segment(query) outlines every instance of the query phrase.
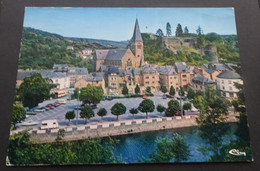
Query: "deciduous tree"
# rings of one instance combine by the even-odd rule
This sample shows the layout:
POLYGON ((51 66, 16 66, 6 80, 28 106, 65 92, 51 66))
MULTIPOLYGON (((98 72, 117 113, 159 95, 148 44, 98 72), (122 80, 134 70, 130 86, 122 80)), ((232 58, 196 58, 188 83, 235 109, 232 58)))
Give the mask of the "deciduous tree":
POLYGON ((114 104, 114 105, 111 109, 111 113, 116 116, 117 116, 117 120, 118 120, 118 116, 124 114, 125 114, 126 110, 126 107, 121 103, 118 103, 114 104))
POLYGON ((157 108, 157 111, 161 113, 165 111, 165 107, 160 104, 158 104, 156 110, 157 108))
POLYGON ((131 108, 129 111, 133 116, 134 119, 134 115, 138 113, 138 109, 134 108, 131 108))
POLYGON ((123 95, 128 95, 128 89, 126 85, 124 85, 122 92, 123 95))
POLYGON ((146 113, 146 120, 148 117, 148 112, 153 112, 155 108, 153 101, 149 99, 146 99, 142 101, 139 105, 138 110, 142 112, 142 113, 146 113))
POLYGON ((189 88, 188 92, 187 93, 187 98, 189 99, 193 99, 195 97, 195 93, 193 89, 189 88))
POLYGON ((65 115, 65 119, 68 119, 69 121, 70 124, 70 120, 71 120, 75 118, 75 112, 73 111, 68 111, 65 115))
POLYGON ((173 86, 171 86, 170 89, 169 94, 172 96, 176 95, 175 94, 175 90, 173 86))
POLYGON ((102 120, 104 115, 105 116, 107 114, 107 110, 104 108, 100 108, 98 112, 97 111, 97 115, 101 117, 102 120))
POLYGON ((180 112, 180 105, 178 101, 176 100, 170 100, 168 103, 168 108, 166 114, 166 116, 174 116, 179 110, 180 112))
POLYGON ((12 119, 12 123, 14 127, 14 129, 16 128, 16 124, 21 122, 22 121, 26 118, 26 111, 24 107, 21 105, 23 104, 17 103, 13 105, 13 110, 12 119))
POLYGON ((192 106, 191 103, 186 103, 183 105, 183 109, 186 110, 191 110, 192 106))
POLYGON ((163 31, 160 29, 159 28, 156 32, 156 35, 160 37, 164 36, 163 31))
POLYGON ((104 93, 102 87, 98 86, 87 85, 87 87, 81 88, 81 90, 79 98, 83 103, 87 103, 89 104, 93 103, 95 104, 100 102, 102 98, 104 93))
POLYGON ((168 91, 166 87, 167 86, 163 86, 162 85, 161 90, 164 94, 168 91))
POLYGON ((86 121, 87 124, 87 120, 93 117, 94 117, 94 112, 90 106, 89 105, 85 105, 85 107, 81 110, 80 115, 80 117, 85 119, 86 121))

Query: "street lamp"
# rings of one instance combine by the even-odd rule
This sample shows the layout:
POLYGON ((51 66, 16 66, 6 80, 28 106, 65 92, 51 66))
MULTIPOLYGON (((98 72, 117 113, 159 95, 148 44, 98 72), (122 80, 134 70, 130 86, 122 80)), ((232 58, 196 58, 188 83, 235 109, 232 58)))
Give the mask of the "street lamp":
POLYGON ((78 103, 77 108, 76 121, 76 125, 78 125, 78 115, 79 105, 79 101, 80 89, 78 92, 78 100, 77 98, 78 103))

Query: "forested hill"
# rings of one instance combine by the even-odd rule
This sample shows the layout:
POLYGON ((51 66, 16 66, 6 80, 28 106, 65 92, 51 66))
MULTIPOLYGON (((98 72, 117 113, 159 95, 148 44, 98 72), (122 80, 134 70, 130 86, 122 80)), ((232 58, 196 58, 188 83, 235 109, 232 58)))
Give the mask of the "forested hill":
MULTIPOLYGON (((183 61, 190 65, 200 65, 204 63, 211 63, 209 56, 201 55, 200 48, 195 48, 180 46, 176 52, 167 47, 162 39, 167 39, 167 37, 163 37, 150 34, 142 33, 142 37, 144 42, 144 51, 145 61, 148 61, 150 63, 154 63, 162 65, 170 65, 174 63, 174 62, 183 61)), ((210 33, 202 36, 203 42, 201 46, 205 47, 208 45, 213 45, 217 47, 217 51, 219 58, 219 62, 224 63, 239 63, 239 55, 238 50, 237 35, 219 35, 215 33, 210 33)), ((195 34, 189 37, 192 38, 197 39, 195 34)), ((182 39, 181 35, 179 38, 182 39)))
MULTIPOLYGON (((19 69, 29 69, 27 68, 36 69, 52 69, 53 64, 68 64, 69 66, 86 67, 91 71, 93 71, 93 65, 92 61, 83 59, 79 57, 76 57, 76 54, 81 52, 84 48, 97 49, 120 48, 117 46, 115 46, 120 44, 120 42, 117 43, 112 41, 99 40, 91 39, 88 42, 88 39, 74 38, 66 38, 60 35, 47 32, 31 28, 25 27, 24 26, 22 38, 21 55, 19 61, 19 69), (74 50, 68 50, 67 47, 69 46, 73 46, 74 50)), ((125 41, 120 45, 125 47, 125 41)))

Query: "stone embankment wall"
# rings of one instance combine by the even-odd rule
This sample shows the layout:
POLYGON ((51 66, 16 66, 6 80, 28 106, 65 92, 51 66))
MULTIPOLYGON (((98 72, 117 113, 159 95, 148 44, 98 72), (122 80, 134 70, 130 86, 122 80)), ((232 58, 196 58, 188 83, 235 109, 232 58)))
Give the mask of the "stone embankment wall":
MULTIPOLYGON (((178 128, 186 127, 197 126, 196 119, 194 119, 198 116, 184 116, 182 119, 180 116, 171 117, 153 118, 145 119, 127 120, 115 122, 103 122, 101 123, 73 126, 60 127, 59 129, 44 130, 34 129, 29 131, 32 135, 30 139, 36 143, 43 143, 54 142, 57 136, 59 130, 64 130, 65 135, 63 139, 66 141, 83 140, 83 139, 104 137, 131 134, 144 132, 160 130, 178 128)), ((235 116, 229 116, 226 122, 236 122, 238 121, 235 116)), ((11 135, 19 131, 11 131, 11 135)))

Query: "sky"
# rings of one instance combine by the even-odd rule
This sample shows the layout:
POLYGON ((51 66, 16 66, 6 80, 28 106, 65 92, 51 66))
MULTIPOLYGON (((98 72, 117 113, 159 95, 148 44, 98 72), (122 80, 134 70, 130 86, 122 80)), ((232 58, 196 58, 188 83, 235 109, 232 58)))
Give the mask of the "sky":
POLYGON ((172 34, 174 36, 177 24, 182 24, 183 31, 185 26, 187 26, 190 33, 195 33, 199 25, 202 29, 204 34, 212 32, 220 34, 236 34, 236 28, 234 10, 233 8, 94 8, 90 7, 84 8, 72 8, 64 7, 66 8, 56 7, 29 7, 25 9, 24 26, 26 27, 30 27, 53 33, 59 34, 66 37, 70 37, 89 38, 120 41, 123 41, 131 39, 136 18, 138 19, 140 29, 142 33, 155 33, 160 28, 165 34, 166 30, 166 23, 169 22, 172 30, 172 34))

